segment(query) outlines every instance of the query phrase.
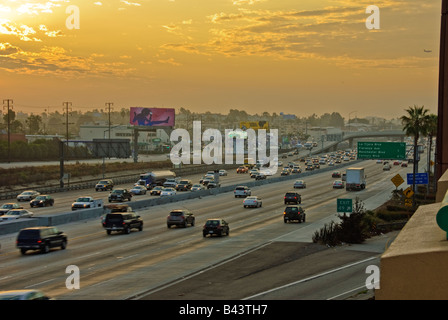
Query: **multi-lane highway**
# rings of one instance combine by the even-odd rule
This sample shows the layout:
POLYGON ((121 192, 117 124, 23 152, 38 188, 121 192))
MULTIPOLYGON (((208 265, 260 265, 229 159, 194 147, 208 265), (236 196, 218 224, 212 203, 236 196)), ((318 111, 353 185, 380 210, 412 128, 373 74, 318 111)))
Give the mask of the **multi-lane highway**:
MULTIPOLYGON (((15 233, 0 237, 1 246, 0 261, 2 272, 0 276, 0 286, 2 290, 21 289, 39 289, 55 299, 118 299, 141 298, 150 299, 167 288, 180 285, 179 279, 191 279, 211 268, 210 272, 222 262, 244 257, 274 243, 311 243, 312 234, 326 223, 339 220, 336 215, 336 199, 359 197, 369 210, 377 207, 390 197, 391 192, 395 187, 390 180, 398 172, 404 174, 412 171, 412 166, 405 168, 393 165, 391 171, 383 171, 382 166, 374 161, 365 161, 355 164, 366 169, 368 185, 365 190, 358 192, 348 192, 343 189, 333 189, 331 171, 323 172, 316 170, 314 174, 306 178, 307 189, 297 189, 302 196, 302 206, 306 209, 307 217, 305 224, 284 224, 282 216, 284 206, 283 195, 292 188, 294 179, 252 188, 252 194, 262 198, 263 204, 261 208, 243 208, 242 199, 234 197, 232 192, 222 193, 201 198, 151 207, 137 212, 144 221, 143 232, 135 231, 128 235, 117 233, 107 236, 98 218, 59 226, 68 236, 68 247, 64 250, 56 249, 47 254, 29 252, 24 257, 15 246, 15 233), (192 227, 166 229, 166 217, 171 209, 187 208, 196 215, 196 225, 192 227), (230 236, 202 238, 202 225, 208 218, 224 218, 230 223, 230 236), (67 289, 66 280, 69 276, 65 269, 71 265, 77 266, 80 271, 80 289, 67 289)), ((273 283, 248 282, 238 290, 207 297, 222 299, 243 299, 279 286, 282 281, 273 283)), ((72 201, 79 195, 93 194, 106 200, 108 192, 99 192, 82 190, 55 195, 56 203, 54 208, 32 209, 36 214, 58 212, 63 208, 69 209, 72 201)), ((222 184, 243 184, 251 179, 247 176, 230 171, 228 177, 222 177, 222 184)), ((193 294, 186 299, 208 299, 200 294, 193 294)), ((296 278, 283 279, 284 284, 300 280, 299 273, 296 278)), ((196 182, 201 176, 197 175, 189 178, 196 182)), ((316 274, 324 271, 316 265, 316 274)), ((150 196, 134 196, 133 200, 150 196)), ((229 280, 236 275, 228 275, 229 280)), ((184 295, 170 297, 174 299, 184 295)))

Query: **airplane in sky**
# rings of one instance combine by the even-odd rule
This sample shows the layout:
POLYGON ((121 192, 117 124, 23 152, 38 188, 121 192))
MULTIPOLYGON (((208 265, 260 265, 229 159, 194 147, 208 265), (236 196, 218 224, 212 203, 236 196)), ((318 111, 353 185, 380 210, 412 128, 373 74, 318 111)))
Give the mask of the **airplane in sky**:
POLYGON ((424 49, 424 52, 428 53, 432 52, 432 50, 428 50, 424 49))

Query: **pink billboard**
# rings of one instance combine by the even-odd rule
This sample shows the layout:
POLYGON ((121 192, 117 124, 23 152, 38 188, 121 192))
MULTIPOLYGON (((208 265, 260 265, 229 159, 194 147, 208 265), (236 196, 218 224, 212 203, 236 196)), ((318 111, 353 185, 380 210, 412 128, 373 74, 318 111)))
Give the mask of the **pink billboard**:
POLYGON ((174 127, 175 121, 175 109, 169 108, 156 108, 134 107, 130 107, 130 124, 137 126, 170 126, 174 127))

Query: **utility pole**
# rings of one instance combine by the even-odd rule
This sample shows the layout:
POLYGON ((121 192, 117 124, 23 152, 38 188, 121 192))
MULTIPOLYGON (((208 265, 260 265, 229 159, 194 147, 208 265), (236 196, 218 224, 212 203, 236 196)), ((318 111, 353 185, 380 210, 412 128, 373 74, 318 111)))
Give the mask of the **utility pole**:
POLYGON ((448 0, 442 0, 441 17, 440 53, 439 60, 439 81, 438 104, 438 120, 436 144, 436 160, 435 179, 439 180, 442 175, 448 168, 448 150, 446 147, 448 140, 448 55, 448 0))
POLYGON ((69 111, 72 111, 71 108, 72 103, 70 102, 63 102, 64 108, 65 106, 66 120, 66 139, 67 145, 68 147, 69 133, 69 120, 68 122, 69 111))
POLYGON ((12 110, 13 99, 6 99, 4 100, 3 101, 4 105, 3 107, 5 110, 5 106, 7 109, 7 126, 8 144, 8 156, 7 154, 8 159, 8 163, 10 163, 10 110, 12 110), (5 105, 6 102, 6 106, 5 105))
POLYGON ((110 102, 108 102, 105 104, 108 108, 108 120, 109 132, 108 136, 110 141, 111 135, 111 106, 114 104, 110 102))

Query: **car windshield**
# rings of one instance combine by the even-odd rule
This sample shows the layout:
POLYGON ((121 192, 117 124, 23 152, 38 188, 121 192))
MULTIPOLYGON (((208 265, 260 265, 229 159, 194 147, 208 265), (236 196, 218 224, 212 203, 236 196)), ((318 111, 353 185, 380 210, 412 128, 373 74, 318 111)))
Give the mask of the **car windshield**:
POLYGON ((36 200, 44 200, 47 198, 44 196, 38 196, 37 195, 36 200))
POLYGON ((122 194, 123 192, 123 190, 122 190, 116 189, 118 190, 114 190, 113 193, 115 193, 122 194))
POLYGON ((9 209, 13 207, 13 205, 11 204, 5 204, 0 208, 5 209, 9 209))
POLYGON ((175 212, 171 212, 170 215, 173 216, 182 216, 184 214, 181 210, 180 212, 178 211, 173 211, 175 212))
POLYGON ((20 215, 20 212, 18 211, 10 211, 5 215, 9 215, 12 216, 15 215, 13 216, 20 215))
POLYGON ((29 195, 33 194, 33 192, 23 192, 22 195, 29 195))
POLYGON ((103 180, 105 181, 99 181, 99 184, 106 184, 109 182, 107 181, 103 180))
POLYGON ((89 202, 90 198, 79 198, 75 201, 78 202, 89 202))
POLYGON ((220 221, 218 220, 208 220, 206 223, 207 226, 218 226, 220 223, 220 221))

